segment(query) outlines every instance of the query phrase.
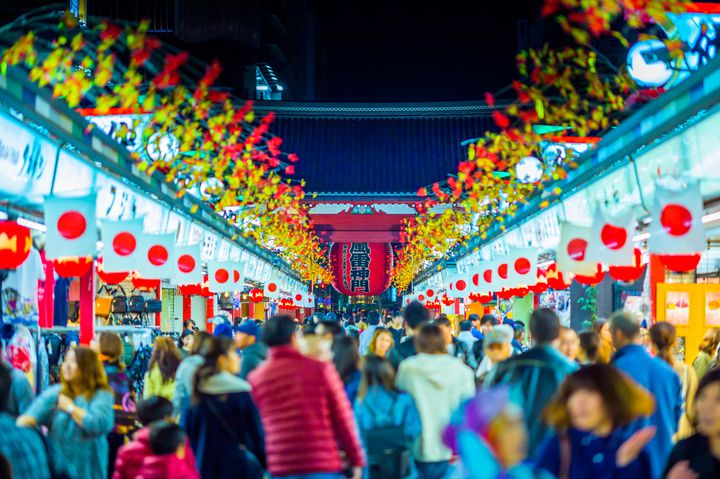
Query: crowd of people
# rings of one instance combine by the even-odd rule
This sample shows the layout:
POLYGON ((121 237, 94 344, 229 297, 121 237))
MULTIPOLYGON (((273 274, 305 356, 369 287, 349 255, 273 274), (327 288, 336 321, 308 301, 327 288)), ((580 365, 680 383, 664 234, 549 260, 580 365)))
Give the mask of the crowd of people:
POLYGON ((142 390, 135 392, 122 364, 123 344, 117 333, 101 332, 88 347, 75 347, 64 357, 59 382, 35 398, 25 375, 0 361, 0 476, 24 479, 75 478, 148 479, 171 478, 399 479, 484 478, 642 479, 720 479, 720 371, 717 367, 720 331, 709 329, 691 367, 676 357, 677 332, 670 323, 656 323, 647 331, 633 318, 621 313, 580 332, 563 326, 552 309, 534 310, 527 326, 523 322, 472 315, 456 324, 443 314, 431 319, 429 311, 416 301, 397 314, 385 316, 374 310, 360 316, 316 315, 301 323, 288 316, 215 325, 213 334, 196 331, 188 323, 177 343, 163 335, 156 340, 142 390))

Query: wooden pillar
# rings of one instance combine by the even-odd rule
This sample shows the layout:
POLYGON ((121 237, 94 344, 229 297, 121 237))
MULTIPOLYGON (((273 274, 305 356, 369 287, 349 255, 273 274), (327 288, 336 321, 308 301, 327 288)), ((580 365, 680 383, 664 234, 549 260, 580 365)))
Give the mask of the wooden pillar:
POLYGON ((94 312, 95 302, 95 262, 84 276, 80 277, 80 344, 84 345, 88 345, 94 336, 95 310, 94 312))

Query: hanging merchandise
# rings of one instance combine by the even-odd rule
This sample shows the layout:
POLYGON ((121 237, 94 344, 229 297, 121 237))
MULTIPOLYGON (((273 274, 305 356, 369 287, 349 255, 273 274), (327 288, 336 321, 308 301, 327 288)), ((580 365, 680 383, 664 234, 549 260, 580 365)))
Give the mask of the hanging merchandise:
POLYGON ((103 268, 105 272, 112 273, 124 272, 136 269, 143 259, 140 249, 140 242, 143 235, 143 218, 136 218, 136 219, 120 221, 101 221, 101 233, 103 245, 102 253, 103 259, 103 268))
POLYGON ((244 278, 241 272, 244 268, 242 263, 229 262, 207 261, 208 275, 208 288, 211 292, 216 293, 230 292, 242 289, 244 278))
POLYGON ((175 284, 179 285, 198 284, 202 282, 203 278, 203 274, 201 268, 201 246, 199 243, 193 245, 175 246, 175 260, 172 269, 171 281, 175 284))
POLYGON ((660 261, 667 269, 674 272, 683 273, 696 270, 701 258, 701 253, 693 253, 691 254, 663 255, 658 255, 660 261))
POLYGON ((596 271, 597 267, 597 263, 594 259, 589 257, 588 245, 590 237, 592 233, 592 229, 565 222, 562 222, 560 226, 561 232, 559 245, 557 246, 556 258, 557 269, 564 273, 573 273, 587 275, 593 275, 596 271))
POLYGON ((86 196, 69 198, 52 196, 46 197, 44 204, 44 217, 47 230, 47 237, 45 249, 46 259, 55 259, 69 257, 92 257, 96 255, 98 234, 96 222, 96 194, 86 196))
POLYGON ((86 274, 91 270, 93 263, 92 257, 62 257, 64 258, 52 260, 55 272, 61 277, 65 278, 78 277, 84 276, 86 274))
POLYGON ((641 260, 641 252, 639 248, 634 248, 633 255, 633 266, 609 266, 609 275, 615 280, 624 282, 631 283, 639 279, 642 274, 644 267, 641 260))
POLYGON ((175 233, 158 235, 150 234, 144 234, 140 239, 138 246, 140 254, 140 261, 133 269, 137 270, 138 274, 144 278, 160 279, 169 278, 174 274, 175 268, 175 233))
POLYGON ((508 282, 512 288, 521 287, 525 287, 535 285, 537 281, 537 270, 538 250, 534 248, 514 248, 509 256, 508 263, 508 282))
POLYGON ((630 208, 612 217, 604 208, 597 207, 595 211, 593 223, 587 247, 588 255, 598 262, 618 266, 633 266, 633 238, 636 222, 634 211, 630 208))
POLYGON ((703 209, 703 202, 700 190, 699 181, 692 179, 682 180, 671 178, 665 178, 656 182, 654 201, 650 208, 652 221, 649 226, 650 237, 648 241, 649 252, 653 254, 666 255, 678 255, 693 254, 704 250, 706 246, 705 231, 702 221, 703 209))
POLYGON ((0 269, 14 269, 21 265, 29 256, 32 245, 32 241, 30 229, 21 225, 14 221, 0 221, 0 269))
POLYGON ((596 266, 596 270, 594 274, 590 275, 581 275, 579 274, 575 275, 575 280, 582 284, 587 285, 593 286, 598 284, 602 282, 605 276, 605 273, 602 268, 602 265, 598 263, 596 266))
POLYGON ((569 288, 572 280, 571 277, 566 278, 566 275, 559 271, 556 263, 552 263, 546 271, 546 275, 547 281, 549 287, 555 290, 563 290, 569 288))

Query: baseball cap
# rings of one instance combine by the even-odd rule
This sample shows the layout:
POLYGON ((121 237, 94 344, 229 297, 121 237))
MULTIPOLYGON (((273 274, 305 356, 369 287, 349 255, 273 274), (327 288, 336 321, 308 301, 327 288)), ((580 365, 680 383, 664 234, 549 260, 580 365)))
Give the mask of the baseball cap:
POLYGON ((511 343, 514 336, 514 332, 512 327, 508 325, 502 324, 504 325, 498 325, 484 335, 483 346, 484 348, 491 344, 511 343))
POLYGON ((215 326, 213 333, 213 336, 225 336, 231 338, 233 337, 232 329, 229 324, 223 323, 215 326))
POLYGON ((249 320, 244 322, 235 328, 235 333, 242 333, 250 335, 259 338, 262 333, 262 327, 252 320, 249 320))

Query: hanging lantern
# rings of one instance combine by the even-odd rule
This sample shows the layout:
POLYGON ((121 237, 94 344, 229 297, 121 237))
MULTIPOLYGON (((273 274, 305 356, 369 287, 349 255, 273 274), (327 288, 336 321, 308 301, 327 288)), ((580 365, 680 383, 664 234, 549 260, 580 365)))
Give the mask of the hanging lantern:
POLYGON ((596 273, 593 275, 588 276, 582 275, 576 275, 575 278, 578 282, 585 285, 594 286, 602 282, 605 276, 605 272, 602 269, 602 265, 598 263, 596 273))
POLYGON ((644 268, 641 261, 641 250, 635 247, 633 252, 634 256, 634 266, 609 266, 609 273, 612 278, 618 281, 629 283, 636 281, 642 275, 644 268))
POLYGON ((278 304, 279 304, 280 309, 286 310, 290 310, 295 308, 293 299, 289 298, 284 298, 280 300, 278 304))
POLYGON ((389 273, 393 267, 393 254, 391 245, 387 243, 332 243, 329 255, 334 277, 333 287, 342 294, 350 296, 372 296, 379 295, 386 291, 390 284, 391 277, 389 273))
POLYGON ((103 261, 101 257, 97 264, 96 271, 100 280, 106 284, 111 285, 115 285, 120 283, 124 281, 128 276, 131 272, 122 272, 106 273, 102 266, 103 261))
POLYGON ((673 272, 683 273, 695 270, 700 262, 701 257, 701 253, 690 253, 692 254, 674 255, 658 255, 661 262, 667 269, 673 272))
POLYGON ((0 269, 14 269, 21 265, 28 257, 31 249, 32 243, 30 229, 21 225, 14 221, 0 221, 0 269))
POLYGON ((55 272, 60 276, 64 278, 79 277, 83 276, 89 272, 92 266, 93 261, 93 257, 66 257, 52 260, 55 272))
POLYGON ((546 271, 546 277, 547 283, 549 287, 555 290, 562 290, 566 289, 570 287, 570 283, 562 272, 558 271, 556 263, 552 263, 546 271))
POLYGON ((264 291, 261 289, 256 288, 251 290, 248 294, 250 301, 254 303, 259 303, 263 301, 265 297, 264 295, 264 291))
POLYGON ((545 292, 549 287, 546 274, 544 271, 538 269, 537 276, 537 280, 536 284, 528 287, 530 291, 536 294, 541 294, 545 292))
POLYGON ((430 300, 425 303, 425 307, 428 309, 441 309, 441 304, 440 300, 430 300))

